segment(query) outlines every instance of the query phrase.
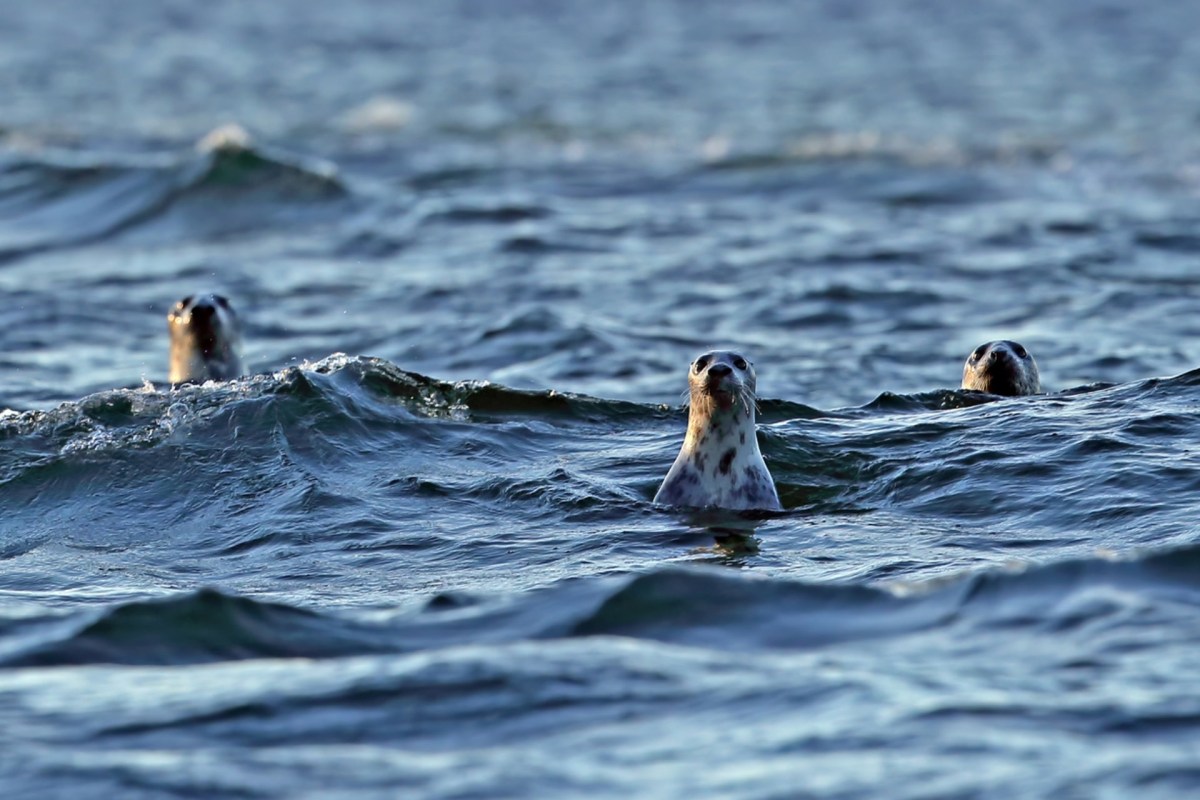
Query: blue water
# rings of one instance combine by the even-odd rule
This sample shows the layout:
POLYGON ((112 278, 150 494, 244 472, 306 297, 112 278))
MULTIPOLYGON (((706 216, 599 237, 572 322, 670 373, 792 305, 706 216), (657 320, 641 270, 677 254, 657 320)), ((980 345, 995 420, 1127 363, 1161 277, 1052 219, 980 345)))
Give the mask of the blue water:
POLYGON ((1200 454, 1200 144, 1200 6, 1162 2, 758 2, 261 3, 44 0, 0 7, 0 722, 2 797, 1179 798, 1200 792, 1200 698, 1193 675, 1200 636, 1200 454), (683 440, 687 362, 714 345, 743 349, 758 366, 760 444, 786 511, 754 517, 658 509, 650 501, 683 440), (230 383, 169 387, 165 315, 178 298, 199 290, 225 293, 243 317, 251 375, 230 383), (1039 360, 1046 396, 1002 400, 956 390, 967 353, 995 337, 1020 340, 1039 360))

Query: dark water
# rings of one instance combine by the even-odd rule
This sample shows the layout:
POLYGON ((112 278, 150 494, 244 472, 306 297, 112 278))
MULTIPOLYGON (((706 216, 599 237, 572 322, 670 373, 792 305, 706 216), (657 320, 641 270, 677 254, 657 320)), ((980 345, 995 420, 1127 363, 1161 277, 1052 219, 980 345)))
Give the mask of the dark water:
POLYGON ((904 2, 395 3, 41 2, 0 8, 0 417, 0 768, 4 797, 1180 798, 1199 792, 1200 545, 1194 527, 1200 480, 1200 315, 1200 6, 1180 3, 904 2), (710 345, 738 346, 758 364, 761 445, 787 511, 759 519, 665 512, 649 502, 681 442, 686 362, 710 345), (173 390, 166 386, 166 310, 196 290, 226 292, 244 316, 252 378, 173 390), (1048 396, 1004 401, 953 391, 969 350, 990 338, 1017 338, 1037 355, 1048 396))

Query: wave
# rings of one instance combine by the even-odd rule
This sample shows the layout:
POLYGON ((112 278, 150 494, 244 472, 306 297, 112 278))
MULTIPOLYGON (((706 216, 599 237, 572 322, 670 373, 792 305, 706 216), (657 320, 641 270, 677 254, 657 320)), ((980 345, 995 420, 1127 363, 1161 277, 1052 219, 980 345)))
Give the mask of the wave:
POLYGON ((1039 163, 1060 154, 1061 148, 1047 141, 1006 141, 1002 144, 970 143, 945 137, 919 139, 904 135, 872 130, 815 132, 795 137, 774 152, 727 155, 723 150, 708 151, 714 155, 709 166, 719 169, 771 166, 789 163, 812 163, 867 160, 886 161, 921 167, 956 166, 979 163, 1024 161, 1039 163))
POLYGON ((52 248, 81 245, 123 235, 153 241, 224 235, 327 216, 351 194, 331 164, 298 158, 253 144, 239 129, 221 128, 204 138, 195 151, 184 157, 146 157, 135 159, 63 153, 37 158, 0 159, 0 260, 52 248))
POLYGON ((442 381, 401 369, 381 359, 338 355, 314 363, 227 382, 159 389, 152 385, 101 392, 47 411, 6 412, 0 416, 0 481, 12 529, 24 531, 3 552, 9 559, 67 535, 78 548, 108 547, 112 534, 134 546, 152 541, 161 520, 215 515, 244 522, 224 537, 208 537, 202 529, 184 534, 192 545, 223 554, 230 547, 255 547, 281 541, 275 533, 282 519, 308 520, 314 508, 324 508, 346 522, 347 537, 361 525, 370 528, 383 512, 354 498, 377 494, 390 508, 444 494, 489 510, 515 502, 555 518, 643 502, 649 487, 563 466, 551 454, 590 448, 621 469, 621 460, 606 454, 613 430, 638 431, 681 416, 681 410, 552 391, 520 391, 482 381, 442 381), (522 463, 520 474, 497 463, 522 463), (89 519, 82 532, 72 520, 89 519), (247 516, 268 530, 248 525, 247 516))
POLYGON ((169 439, 181 423, 201 420, 245 402, 323 400, 346 413, 376 413, 401 401, 411 411, 425 416, 480 421, 498 421, 514 416, 594 422, 611 422, 633 418, 674 418, 682 412, 664 405, 648 405, 553 390, 520 390, 482 380, 446 381, 405 370, 385 360, 366 356, 349 356, 338 353, 316 362, 226 382, 159 388, 148 382, 140 387, 104 391, 48 411, 0 412, 0 442, 25 437, 52 443, 66 451, 149 445, 169 439))
POLYGON ((1200 605, 1200 546, 1191 546, 1126 560, 1094 558, 1063 561, 1020 570, 993 570, 921 583, 897 584, 889 588, 752 579, 735 573, 700 570, 653 573, 635 578, 608 598, 596 612, 576 625, 575 635, 627 635, 686 644, 708 643, 723 647, 740 645, 752 649, 807 648, 851 640, 898 636, 930 628, 954 628, 977 633, 1022 627, 1061 632, 1101 621, 1116 626, 1135 624, 1128 612, 1152 606, 1195 608, 1200 605))
POLYGON ((421 606, 395 612, 388 620, 355 619, 351 614, 320 613, 279 603, 234 596, 210 589, 167 598, 121 603, 103 610, 30 621, 4 631, 1 663, 8 667, 95 663, 174 664, 269 658, 339 658, 357 655, 427 651, 459 646, 598 637, 623 637, 726 651, 810 650, 858 641, 900 637, 935 630, 965 636, 1012 635, 1014 629, 1095 636, 1098 632, 1137 627, 1150 618, 1174 619, 1195 614, 1200 605, 1200 545, 1117 560, 1097 557, 1056 562, 1024 569, 991 570, 927 581, 880 586, 802 582, 785 578, 768 578, 715 567, 669 567, 623 577, 568 580, 544 589, 503 596, 433 595, 421 606))
POLYGON ((6 661, 11 666, 36 666, 97 663, 148 664, 200 663, 255 658, 325 658, 388 650, 387 642, 372 639, 377 632, 345 620, 330 625, 326 617, 286 605, 231 596, 207 589, 177 597, 133 602, 106 609, 64 637, 36 644, 6 661))
MULTIPOLYGON (((407 371, 379 358, 338 354, 318 362, 223 383, 163 389, 150 385, 102 392, 50 410, 0 413, 0 483, 14 500, 50 497, 55 489, 100 482, 94 463, 142 460, 165 479, 207 466, 197 452, 240 473, 250 471, 244 455, 227 449, 232 438, 265 454, 278 452, 283 440, 304 453, 320 450, 320 460, 296 477, 323 482, 331 471, 356 470, 400 447, 413 463, 387 481, 390 491, 452 494, 485 502, 543 497, 561 511, 575 512, 599 504, 647 500, 678 446, 685 408, 606 399, 554 390, 519 390, 485 381, 446 381, 407 371), (535 468, 548 453, 570 454, 587 466, 582 474, 551 460, 535 468), (439 464, 450 456, 473 468, 464 473, 445 472, 439 464), (624 454, 608 455, 618 440, 626 443, 624 454), (515 463, 533 472, 507 475, 515 463), (648 434, 654 450, 643 447, 648 434)), ((892 508, 937 517, 1000 522, 996 515, 1019 504, 1026 514, 1052 516, 1055 524, 1094 524, 1098 515, 1128 513, 1140 502, 1148 512, 1171 507, 1170 496, 1187 497, 1200 479, 1173 462, 1140 458, 1141 449, 1196 432, 1191 408, 1200 370, 1179 376, 1108 387, 1088 387, 1034 398, 1006 399, 951 389, 914 395, 883 394, 864 406, 828 412, 790 401, 762 400, 760 441, 786 507, 807 513, 892 508), (1110 485, 1107 502, 1096 504, 1070 489, 1078 483, 1110 485), (1128 469, 1155 480, 1128 483, 1128 469)))
POLYGON ((1126 546, 1179 540, 1160 527, 1185 510, 1189 498, 1200 489, 1200 473, 1178 457, 1185 442, 1200 434, 1200 422, 1193 415, 1197 370, 1179 376, 1114 385, 1096 384, 1029 398, 1002 398, 975 392, 944 390, 913 395, 882 394, 866 406, 839 410, 816 420, 780 420, 761 429, 765 453, 787 507, 815 511, 837 508, 898 511, 919 520, 951 520, 985 528, 997 536, 1007 532, 1024 539, 1032 530, 1091 530, 1125 519, 1126 546), (1095 487, 1107 486, 1106 494, 1097 502, 1095 487))
POLYGON ((512 416, 527 416, 542 419, 559 419, 593 423, 614 422, 636 418, 663 418, 678 413, 663 404, 654 406, 553 390, 520 390, 483 380, 443 381, 403 370, 385 360, 362 356, 354 357, 337 354, 309 366, 315 375, 337 375, 344 386, 348 381, 377 397, 399 399, 412 402, 421 413, 472 419, 478 421, 499 420, 512 416))

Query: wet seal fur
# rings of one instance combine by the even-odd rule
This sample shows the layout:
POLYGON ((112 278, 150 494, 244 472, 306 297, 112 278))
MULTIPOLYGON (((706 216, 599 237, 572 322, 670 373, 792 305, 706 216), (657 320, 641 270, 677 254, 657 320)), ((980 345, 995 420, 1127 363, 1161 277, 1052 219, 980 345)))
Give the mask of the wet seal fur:
POLYGON ((239 377, 245 372, 241 352, 241 335, 238 317, 225 297, 214 294, 188 295, 178 302, 168 315, 168 327, 171 338, 169 382, 173 384, 213 380, 222 381, 239 377))
POLYGON ((653 500, 658 504, 683 507, 741 510, 782 510, 775 486, 759 449, 755 429, 756 407, 755 395, 756 375, 752 364, 737 352, 717 351, 703 354, 693 362, 689 371, 690 396, 688 429, 681 451, 653 500))
POLYGON ((974 350, 968 358, 964 366, 961 388, 1005 396, 1027 396, 1041 393, 1040 379, 1037 365, 1032 356, 1021 344, 1007 339, 985 343, 974 350))

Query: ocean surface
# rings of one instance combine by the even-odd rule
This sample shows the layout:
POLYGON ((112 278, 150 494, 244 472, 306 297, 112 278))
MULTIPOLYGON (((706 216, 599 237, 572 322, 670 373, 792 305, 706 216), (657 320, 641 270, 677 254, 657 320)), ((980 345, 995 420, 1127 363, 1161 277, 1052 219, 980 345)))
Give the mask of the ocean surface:
POLYGON ((1200 795, 1200 36, 1200 4, 1171 2, 837 0, 828 2, 234 2, 40 0, 0 5, 0 788, 12 798, 1180 798, 1200 795), (657 508, 650 501, 683 441, 687 363, 714 345, 744 351, 759 371, 759 440, 786 511, 748 516, 657 508), (250 376, 229 383, 168 385, 166 313, 181 296, 221 291, 243 316, 250 376), (1022 341, 1039 361, 1046 395, 1010 400, 956 390, 970 350, 997 337, 1022 341))

